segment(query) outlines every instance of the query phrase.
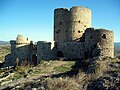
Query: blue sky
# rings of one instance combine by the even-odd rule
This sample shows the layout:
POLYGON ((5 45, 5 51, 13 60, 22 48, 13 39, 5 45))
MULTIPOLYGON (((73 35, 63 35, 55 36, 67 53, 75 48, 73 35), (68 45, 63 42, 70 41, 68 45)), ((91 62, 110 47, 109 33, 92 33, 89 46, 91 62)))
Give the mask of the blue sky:
POLYGON ((52 41, 53 39, 53 25, 54 9, 57 8, 61 8, 63 7, 70 8, 73 6, 84 6, 90 8, 92 11, 92 27, 99 28, 103 28, 111 30, 113 30, 115 35, 115 42, 120 42, 120 0, 0 0, 0 40, 8 41, 11 40, 15 39, 18 34, 22 34, 34 41, 42 41, 40 40, 47 41, 52 41))

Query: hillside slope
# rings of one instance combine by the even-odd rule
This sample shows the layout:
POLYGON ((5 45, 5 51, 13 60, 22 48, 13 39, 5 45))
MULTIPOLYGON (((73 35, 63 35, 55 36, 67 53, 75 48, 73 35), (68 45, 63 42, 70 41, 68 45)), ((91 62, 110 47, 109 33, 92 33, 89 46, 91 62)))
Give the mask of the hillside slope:
POLYGON ((14 69, 8 73, 11 73, 9 77, 2 80, 0 85, 1 89, 9 89, 13 90, 15 89, 26 90, 30 89, 47 90, 120 90, 120 67, 120 60, 116 58, 100 57, 95 57, 90 59, 77 61, 43 61, 37 66, 30 68, 28 64, 28 66, 20 66, 15 69, 14 69))

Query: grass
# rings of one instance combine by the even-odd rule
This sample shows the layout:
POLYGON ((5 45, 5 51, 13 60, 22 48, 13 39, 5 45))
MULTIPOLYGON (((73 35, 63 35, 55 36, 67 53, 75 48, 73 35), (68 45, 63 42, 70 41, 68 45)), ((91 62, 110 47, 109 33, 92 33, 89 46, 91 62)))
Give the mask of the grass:
MULTIPOLYGON (((86 85, 86 82, 89 80, 86 80, 85 76, 86 77, 84 73, 82 73, 80 74, 75 77, 76 76, 72 77, 65 77, 53 78, 47 77, 49 78, 44 78, 37 80, 33 82, 29 82, 24 84, 24 86, 20 88, 20 89, 24 90, 23 89, 27 90, 29 88, 37 88, 39 90, 80 90, 81 87, 86 85)), ((89 79, 88 77, 87 79, 89 79)))
MULTIPOLYGON (((41 74, 49 74, 55 72, 53 73, 65 72, 70 71, 72 66, 75 64, 75 61, 42 61, 38 66, 32 67, 30 65, 24 66, 18 66, 14 69, 16 70, 11 71, 15 74, 11 76, 7 79, 5 80, 9 80, 7 81, 12 80, 14 81, 15 80, 22 79, 28 77, 39 76, 41 74)), ((0 73, 2 73, 6 71, 0 70, 0 73)))
POLYGON ((23 78, 25 78, 26 77, 29 70, 29 66, 18 66, 14 69, 16 70, 11 71, 15 74, 11 76, 6 80, 17 80, 23 78))
POLYGON ((0 54, 5 54, 10 52, 10 46, 0 46, 0 54))
POLYGON ((70 71, 72 69, 67 67, 61 66, 57 66, 53 68, 55 69, 54 70, 59 72, 63 72, 70 71))
POLYGON ((69 62, 60 66, 57 66, 53 68, 55 71, 60 72, 66 72, 71 70, 72 68, 71 67, 76 63, 73 61, 69 61, 69 62))
POLYGON ((4 56, 1 56, 0 59, 0 61, 4 61, 4 56))
POLYGON ((15 77, 11 77, 13 81, 14 80, 17 80, 23 78, 24 78, 25 74, 26 73, 17 73, 13 76, 15 77))

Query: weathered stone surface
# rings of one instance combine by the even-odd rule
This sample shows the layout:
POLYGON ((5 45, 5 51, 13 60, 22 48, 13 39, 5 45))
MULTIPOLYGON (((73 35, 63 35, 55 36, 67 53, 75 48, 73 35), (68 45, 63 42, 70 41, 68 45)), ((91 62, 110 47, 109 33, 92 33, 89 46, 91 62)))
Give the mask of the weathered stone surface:
POLYGON ((95 55, 99 56, 103 56, 114 57, 114 33, 111 31, 104 29, 100 29, 88 28, 85 33, 85 36, 86 48, 93 58, 95 55))
POLYGON ((61 8, 55 9, 54 14, 54 41, 59 42, 66 42, 76 40, 80 40, 80 39, 82 36, 86 29, 91 27, 91 10, 89 8, 77 6, 72 7, 70 10, 63 8, 61 8))

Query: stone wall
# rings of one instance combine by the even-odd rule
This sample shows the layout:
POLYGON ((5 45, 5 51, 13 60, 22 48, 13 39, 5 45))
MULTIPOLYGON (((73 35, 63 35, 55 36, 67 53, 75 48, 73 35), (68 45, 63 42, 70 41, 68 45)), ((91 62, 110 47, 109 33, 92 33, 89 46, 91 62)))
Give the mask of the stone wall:
POLYGON ((16 59, 17 57, 20 61, 21 62, 25 60, 30 60, 30 49, 29 44, 16 44, 16 59))
POLYGON ((84 58, 85 44, 84 42, 64 42, 64 43, 59 43, 59 44, 57 43, 56 45, 58 45, 56 47, 58 49, 56 50, 56 55, 57 57, 63 57, 68 59, 84 58), (60 53, 61 53, 61 54, 60 53), (60 55, 59 54, 60 54, 60 55))
POLYGON ((37 61, 39 64, 40 60, 50 60, 51 58, 51 43, 50 42, 38 41, 37 44, 37 61))

